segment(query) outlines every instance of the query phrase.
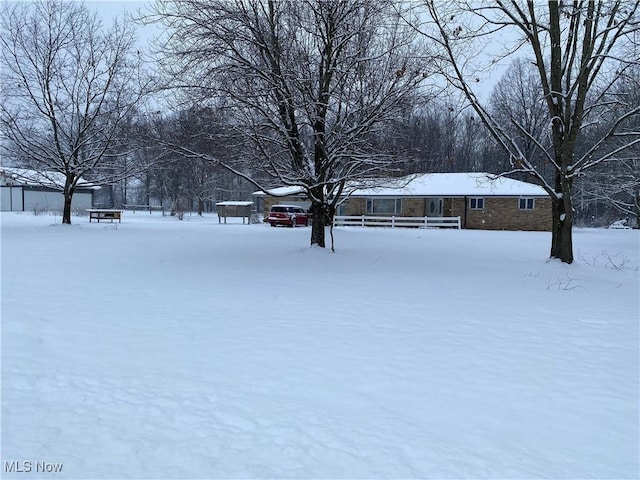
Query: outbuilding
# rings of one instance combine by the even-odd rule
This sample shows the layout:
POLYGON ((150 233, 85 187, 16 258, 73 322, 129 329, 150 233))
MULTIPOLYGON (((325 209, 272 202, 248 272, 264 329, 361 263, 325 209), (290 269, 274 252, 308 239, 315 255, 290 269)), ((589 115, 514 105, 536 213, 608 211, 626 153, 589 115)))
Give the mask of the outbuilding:
MULTIPOLYGON (((1 211, 62 212, 64 205, 63 191, 65 179, 64 175, 57 172, 38 172, 33 170, 10 167, 0 167, 0 201, 1 211)), ((94 205, 94 192, 101 188, 81 179, 78 184, 72 199, 72 212, 83 212, 94 205)))
POLYGON ((227 222, 227 217, 241 217, 244 225, 246 217, 247 224, 251 224, 251 218, 253 205, 253 201, 224 201, 216 203, 216 207, 219 223, 220 223, 223 218, 225 225, 227 222))

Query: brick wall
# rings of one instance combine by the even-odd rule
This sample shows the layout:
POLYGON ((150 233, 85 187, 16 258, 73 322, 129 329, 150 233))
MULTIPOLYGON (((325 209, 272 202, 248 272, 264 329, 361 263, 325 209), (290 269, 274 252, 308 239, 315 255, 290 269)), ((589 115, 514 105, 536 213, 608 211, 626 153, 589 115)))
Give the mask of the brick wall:
POLYGON ((345 203, 345 215, 349 216, 364 215, 366 214, 366 198, 349 198, 345 203))
POLYGON ((426 212, 426 202, 425 198, 403 198, 402 203, 402 216, 414 217, 415 216, 425 216, 426 212))
MULTIPOLYGON (((467 209, 466 223, 462 212, 463 224, 464 228, 474 229, 505 230, 550 231, 552 226, 551 209, 551 198, 535 198, 534 210, 519 210, 519 197, 484 197, 484 208, 480 210, 467 209)), ((456 208, 464 210, 464 199, 454 199, 454 204, 458 204, 456 208)))
POLYGON ((459 216, 461 219, 462 225, 464 225, 465 215, 465 198, 447 198, 444 202, 444 207, 443 211, 445 216, 459 216))

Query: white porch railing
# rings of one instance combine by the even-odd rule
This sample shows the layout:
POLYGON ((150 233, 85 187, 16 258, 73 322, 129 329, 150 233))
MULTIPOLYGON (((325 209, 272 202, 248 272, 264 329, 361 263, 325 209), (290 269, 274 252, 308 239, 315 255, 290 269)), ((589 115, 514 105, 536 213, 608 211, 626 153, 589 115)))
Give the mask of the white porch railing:
POLYGON ((397 228, 402 227, 435 228, 461 228, 461 217, 407 217, 387 216, 365 215, 359 216, 334 216, 334 226, 360 226, 362 227, 371 226, 397 228))

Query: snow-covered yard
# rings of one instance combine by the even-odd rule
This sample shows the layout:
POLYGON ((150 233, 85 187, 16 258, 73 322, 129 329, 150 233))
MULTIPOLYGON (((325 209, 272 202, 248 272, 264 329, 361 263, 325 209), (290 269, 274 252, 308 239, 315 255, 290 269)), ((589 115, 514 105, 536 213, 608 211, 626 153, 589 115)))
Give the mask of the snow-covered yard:
POLYGON ((218 224, 215 217, 176 218, 127 212, 121 225, 89 223, 87 218, 74 218, 75 225, 63 227, 55 217, 2 213, 2 466, 4 478, 598 478, 639 478, 639 238, 637 230, 575 230, 576 261, 571 267, 548 259, 549 233, 427 230, 336 229, 336 253, 308 247, 310 229, 274 229, 264 225, 218 224), (62 472, 43 477, 39 462, 62 465, 62 472))

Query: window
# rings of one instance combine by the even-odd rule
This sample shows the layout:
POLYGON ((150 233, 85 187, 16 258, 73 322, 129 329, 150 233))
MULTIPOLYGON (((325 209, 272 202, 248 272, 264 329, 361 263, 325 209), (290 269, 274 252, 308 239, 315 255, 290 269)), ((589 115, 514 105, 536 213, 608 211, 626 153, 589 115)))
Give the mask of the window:
POLYGON ((374 199, 367 199, 367 214, 383 214, 394 215, 400 213, 402 209, 402 204, 401 199, 385 198, 379 198, 374 199))
POLYGON ((469 198, 469 208, 475 210, 480 210, 484 209, 484 198, 478 197, 480 198, 469 198))
POLYGON ((520 198, 519 201, 519 209, 522 210, 533 210, 535 205, 535 203, 534 198, 520 198))

